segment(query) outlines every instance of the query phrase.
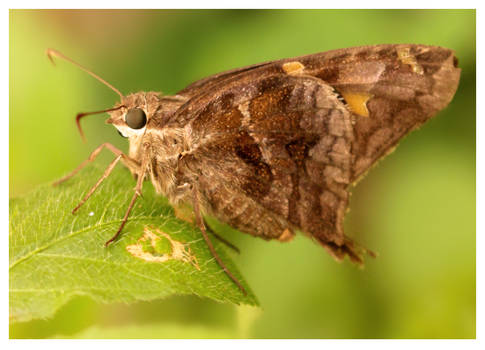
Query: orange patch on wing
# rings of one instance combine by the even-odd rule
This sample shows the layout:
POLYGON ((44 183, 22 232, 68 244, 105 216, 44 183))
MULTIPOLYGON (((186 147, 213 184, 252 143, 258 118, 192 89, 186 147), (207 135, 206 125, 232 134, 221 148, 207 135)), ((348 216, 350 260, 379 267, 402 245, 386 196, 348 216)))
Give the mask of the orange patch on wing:
POLYGON ((282 67, 285 72, 286 73, 290 75, 295 75, 302 74, 304 69, 305 68, 303 64, 297 61, 293 61, 295 62, 289 62, 282 65, 282 67))
POLYGON ((343 92, 341 94, 347 103, 347 104, 352 112, 357 115, 367 117, 369 116, 369 112, 367 108, 367 104, 368 100, 373 96, 368 93, 343 92))
POLYGON ((294 234, 289 228, 285 229, 279 237, 278 240, 282 242, 287 242, 293 239, 294 238, 294 234))
POLYGON ((410 48, 405 48, 401 49, 397 49, 397 53, 400 60, 403 64, 410 65, 414 73, 416 73, 422 75, 424 72, 423 67, 418 64, 415 56, 410 53, 410 48))

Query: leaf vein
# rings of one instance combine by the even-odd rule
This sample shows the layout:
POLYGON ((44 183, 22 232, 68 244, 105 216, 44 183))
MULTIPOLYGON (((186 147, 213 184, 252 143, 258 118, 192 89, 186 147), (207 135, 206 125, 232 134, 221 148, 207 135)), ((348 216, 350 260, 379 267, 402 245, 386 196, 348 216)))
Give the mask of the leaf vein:
MULTIPOLYGON (((153 278, 132 270, 125 266, 114 262, 109 260, 104 260, 86 257, 59 254, 45 253, 39 253, 38 256, 48 257, 55 258, 61 258, 77 260, 88 261, 105 264, 109 264, 121 268, 134 275, 159 283, 166 283, 162 279, 153 278)), ((173 273, 175 272, 165 266, 163 267, 173 273)))
MULTIPOLYGON (((121 223, 123 220, 114 220, 116 221, 107 222, 102 224, 98 224, 93 226, 88 226, 82 229, 75 231, 71 232, 68 234, 49 242, 43 246, 37 248, 31 251, 23 256, 19 258, 11 264, 9 266, 9 270, 13 269, 16 266, 22 262, 28 259, 34 255, 51 247, 65 240, 80 234, 87 232, 87 231, 109 226, 117 223, 121 223)), ((127 223, 142 220, 148 220, 152 221, 158 218, 141 216, 132 219, 128 219, 127 223)))

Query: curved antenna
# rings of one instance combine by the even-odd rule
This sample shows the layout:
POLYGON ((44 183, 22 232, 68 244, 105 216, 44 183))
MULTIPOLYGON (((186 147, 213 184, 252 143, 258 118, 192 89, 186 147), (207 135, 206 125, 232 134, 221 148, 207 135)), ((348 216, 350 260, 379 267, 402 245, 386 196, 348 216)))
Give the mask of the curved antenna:
POLYGON ((119 109, 125 107, 124 105, 120 105, 120 106, 103 110, 97 111, 92 112, 82 113, 77 114, 76 119, 76 123, 79 131, 84 142, 86 142, 86 139, 83 131, 80 124, 80 119, 88 115, 98 114, 108 112, 114 111, 119 109))
POLYGON ((53 59, 53 57, 57 57, 65 60, 73 64, 95 78, 102 83, 107 86, 115 92, 120 96, 120 97, 122 101, 124 97, 123 95, 120 91, 103 79, 83 66, 64 55, 58 51, 50 48, 46 49, 46 53, 51 62, 55 65, 55 63, 53 59))

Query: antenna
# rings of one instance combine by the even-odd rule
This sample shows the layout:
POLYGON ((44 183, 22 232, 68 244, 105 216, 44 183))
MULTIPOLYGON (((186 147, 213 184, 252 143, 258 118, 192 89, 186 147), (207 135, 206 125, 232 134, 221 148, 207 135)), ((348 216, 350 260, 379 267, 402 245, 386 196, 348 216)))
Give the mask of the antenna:
POLYGON ((53 59, 53 57, 57 57, 65 60, 73 64, 87 73, 111 89, 115 92, 120 96, 120 97, 122 101, 124 97, 123 95, 120 91, 103 79, 83 66, 64 55, 58 51, 50 48, 46 49, 46 53, 51 62, 55 65, 55 63, 53 59))
POLYGON ((76 123, 79 131, 84 142, 86 142, 85 136, 80 124, 80 119, 88 115, 98 114, 108 112, 114 111, 125 107, 124 105, 120 105, 120 106, 103 110, 91 112, 81 113, 77 114, 76 119, 76 123))

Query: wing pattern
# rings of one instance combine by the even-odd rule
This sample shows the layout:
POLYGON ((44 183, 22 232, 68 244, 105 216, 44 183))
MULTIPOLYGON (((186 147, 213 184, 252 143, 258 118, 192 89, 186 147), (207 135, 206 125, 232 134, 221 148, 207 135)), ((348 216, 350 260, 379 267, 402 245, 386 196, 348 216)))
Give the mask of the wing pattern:
POLYGON ((289 239, 294 229, 300 229, 315 238, 325 246, 339 247, 344 246, 346 241, 343 231, 343 219, 348 200, 347 187, 351 180, 352 158, 351 151, 353 139, 351 115, 332 88, 321 80, 310 76, 297 77, 280 74, 261 78, 246 85, 242 84, 225 91, 206 105, 190 123, 193 135, 197 135, 191 157, 185 157, 186 166, 198 172, 198 179, 207 210, 220 219, 241 230, 266 239, 289 239))
POLYGON ((354 261, 361 261, 358 250, 343 233, 343 220, 348 204, 348 185, 353 183, 392 148, 411 130, 417 128, 449 103, 457 88, 460 72, 452 51, 444 48, 418 45, 384 45, 347 49, 265 63, 222 73, 193 84, 178 93, 191 99, 162 123, 168 127, 173 126, 189 128, 193 138, 190 155, 184 157, 181 166, 197 174, 205 210, 240 230, 267 239, 289 240, 296 228, 314 238, 339 259, 348 254, 354 261))

